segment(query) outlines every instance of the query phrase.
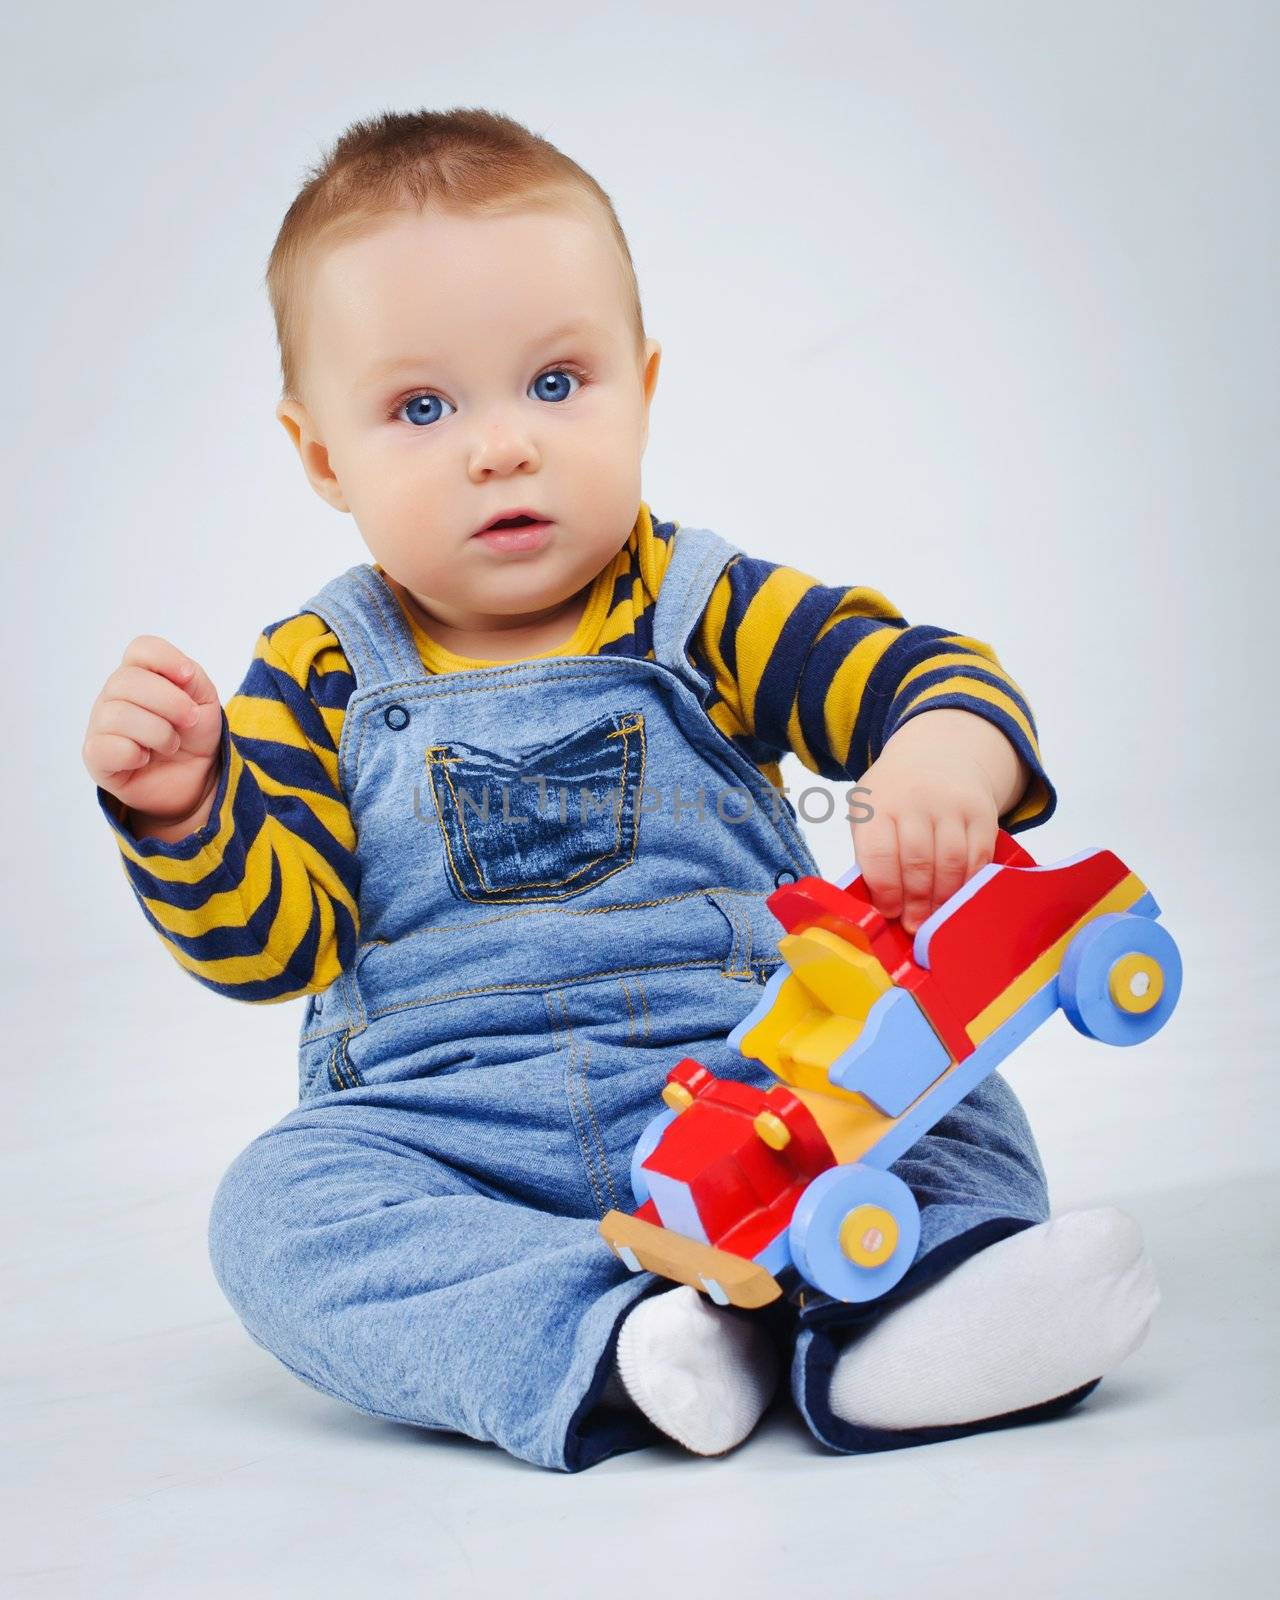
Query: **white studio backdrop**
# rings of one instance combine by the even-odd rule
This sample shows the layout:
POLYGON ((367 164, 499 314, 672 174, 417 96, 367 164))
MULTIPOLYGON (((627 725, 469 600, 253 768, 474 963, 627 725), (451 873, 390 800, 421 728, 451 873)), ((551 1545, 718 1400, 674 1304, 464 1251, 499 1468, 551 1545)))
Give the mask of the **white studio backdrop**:
MULTIPOLYGON (((995 3, 520 5, 465 7, 139 4, 27 7, 4 22, 4 209, 6 584, 4 966, 9 1017, 11 1248, 29 1283, 16 1319, 36 1393, 54 1402, 65 1372, 92 1388, 103 1332, 129 1352, 168 1272, 174 1325, 216 1328, 261 1384, 275 1373, 233 1326, 198 1252, 211 1186, 237 1149, 292 1105, 299 1006, 237 1007, 195 984, 165 954, 133 902, 79 753, 91 702, 134 634, 161 633, 201 661, 227 699, 246 671, 257 634, 366 552, 351 520, 321 505, 273 413, 278 377, 263 271, 276 228, 306 169, 351 120, 382 110, 479 104, 508 112, 562 146, 609 191, 632 246, 649 332, 664 344, 643 488, 653 510, 822 579, 881 588, 907 615, 989 640, 1030 697, 1060 801, 1055 819, 1022 837, 1039 861, 1112 847, 1153 889, 1187 962, 1183 1005, 1163 1036, 1119 1065, 1065 1030, 1045 1049, 1043 1074, 1011 1073, 1066 1201, 1169 1197, 1167 1219, 1212 1205, 1218 1179, 1243 1184, 1261 1241, 1274 1240, 1274 1058, 1267 1005, 1277 983, 1271 814, 1278 770, 1272 708, 1280 377, 1277 325, 1277 8, 1264 3, 995 3)), ((156 1488, 153 1464, 120 1464, 103 1411, 94 1476, 45 1451, 61 1485, 24 1533, 53 1538, 71 1493, 90 1528, 113 1470, 142 1501, 156 1488)), ((853 863, 841 804, 808 834, 828 876, 853 863)), ((208 1353, 203 1345, 172 1357, 167 1382, 184 1383, 208 1353)), ((134 1397, 157 1370, 148 1362, 119 1376, 119 1393, 134 1397)), ((842 793, 788 758, 788 784, 842 793)), ((1220 1501, 1248 1532, 1249 1506, 1237 1483, 1220 1501)), ((199 1551, 197 1500, 183 1536, 199 1551)), ((134 1567, 124 1593, 152 1592, 134 1567)))

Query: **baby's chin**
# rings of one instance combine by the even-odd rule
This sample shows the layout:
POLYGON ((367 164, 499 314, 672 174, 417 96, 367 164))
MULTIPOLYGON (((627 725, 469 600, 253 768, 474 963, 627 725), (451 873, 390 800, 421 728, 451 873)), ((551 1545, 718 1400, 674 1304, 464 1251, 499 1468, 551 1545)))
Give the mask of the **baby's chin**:
POLYGON ((517 621, 544 616, 578 597, 599 574, 567 570, 563 562, 524 563, 518 572, 513 564, 481 575, 469 583, 460 583, 456 566, 443 574, 439 569, 400 577, 382 568, 393 585, 406 593, 423 609, 443 622, 460 615, 517 621))

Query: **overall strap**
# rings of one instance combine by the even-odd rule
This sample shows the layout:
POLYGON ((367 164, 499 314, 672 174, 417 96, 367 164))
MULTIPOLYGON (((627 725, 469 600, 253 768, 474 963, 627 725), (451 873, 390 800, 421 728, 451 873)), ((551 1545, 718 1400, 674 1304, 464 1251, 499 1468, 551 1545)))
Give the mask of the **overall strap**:
POLYGON ((335 632, 355 678, 357 691, 420 678, 427 674, 397 598, 371 563, 360 563, 331 580, 299 609, 319 614, 335 632))
POLYGON ((731 559, 743 552, 710 529, 678 527, 673 536, 673 547, 654 610, 653 629, 654 661, 672 670, 700 696, 706 693, 706 682, 685 654, 687 641, 706 608, 718 577, 731 559))

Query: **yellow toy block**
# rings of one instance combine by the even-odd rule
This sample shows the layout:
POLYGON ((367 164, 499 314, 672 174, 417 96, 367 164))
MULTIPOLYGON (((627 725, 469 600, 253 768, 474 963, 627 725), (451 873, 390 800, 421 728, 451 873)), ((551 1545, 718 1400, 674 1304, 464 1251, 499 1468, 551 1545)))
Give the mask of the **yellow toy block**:
POLYGON ((767 1015, 743 1037, 739 1045, 743 1054, 760 1060, 785 1083, 838 1098, 851 1099, 851 1094, 832 1085, 827 1075, 831 1063, 856 1040, 875 1001, 893 986, 890 978, 876 957, 827 929, 815 926, 802 933, 784 935, 777 944, 789 970, 767 1015))

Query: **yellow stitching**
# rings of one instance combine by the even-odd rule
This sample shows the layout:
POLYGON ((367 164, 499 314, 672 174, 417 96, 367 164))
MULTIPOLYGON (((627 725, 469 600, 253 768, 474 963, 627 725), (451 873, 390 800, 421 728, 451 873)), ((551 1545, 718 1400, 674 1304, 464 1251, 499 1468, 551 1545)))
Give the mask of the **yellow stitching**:
POLYGON ((557 992, 556 1001, 564 1014, 565 1025, 569 1040, 569 1065, 566 1073, 565 1088, 586 1171, 601 1216, 606 1210, 593 1168, 591 1155, 584 1137, 571 1090, 573 1070, 576 1056, 576 1048, 562 995, 557 992))
MULTIPOLYGON (((757 898, 773 891, 745 891, 718 887, 713 890, 704 889, 688 891, 644 901, 619 902, 593 907, 560 908, 554 914, 558 916, 590 916, 675 903, 683 900, 705 898, 708 893, 745 898, 757 898)), ((468 931, 473 928, 529 916, 546 916, 546 911, 521 910, 489 917, 469 919, 463 923, 446 923, 435 927, 415 929, 400 936, 395 942, 399 943, 408 938, 468 931)), ((364 942, 361 948, 368 949, 378 946, 385 946, 391 942, 384 939, 372 939, 364 942)))
MULTIPOLYGON (((350 988, 354 1005, 359 1014, 360 1026, 347 1033, 363 1031, 369 1021, 407 1009, 471 995, 510 991, 538 992, 538 985, 534 982, 484 986, 423 996, 367 1013, 355 975, 364 957, 376 948, 389 948, 392 943, 404 944, 410 938, 464 932, 471 927, 486 926, 545 912, 517 911, 466 923, 411 930, 395 941, 369 940, 358 949, 351 973, 350 988)), ((591 973, 569 980, 575 983, 593 981, 599 978, 637 972, 720 967, 724 976, 730 978, 756 978, 749 959, 743 969, 726 966, 717 958, 705 960, 646 965, 591 973)), ((692 899, 705 899, 708 894, 743 899, 755 898, 753 892, 719 888, 714 891, 700 890, 644 901, 590 908, 564 909, 556 915, 591 916, 606 912, 650 907, 692 899)), ((637 979, 636 988, 644 1015, 642 1037, 650 1037, 647 1002, 642 986, 637 979)), ((632 1000, 623 982, 629 1010, 632 1000)))
MULTIPOLYGON (((372 689, 374 687, 368 680, 376 675, 373 670, 374 664, 372 655, 368 651, 361 619, 358 612, 343 600, 339 600, 336 608, 345 619, 352 621, 353 631, 352 642, 358 654, 360 667, 364 668, 366 681, 364 687, 372 689)), ((345 649, 342 633, 330 623, 341 648, 345 649)), ((359 687, 359 677, 354 674, 357 684, 359 687)))
MULTIPOLYGON (((459 807, 450 775, 446 772, 445 777, 454 800, 456 816, 471 860, 482 888, 490 894, 514 894, 528 888, 565 886, 600 862, 608 859, 621 848, 621 824, 622 802, 621 797, 617 809, 617 838, 612 848, 589 860, 572 873, 559 880, 531 880, 525 883, 505 887, 489 885, 471 847, 464 815, 459 807)), ((625 773, 626 753, 625 745, 622 760, 625 773)))
POLYGON ((750 917, 740 917, 735 911, 730 919, 734 926, 733 949, 730 953, 730 961, 738 953, 738 931, 746 935, 747 946, 746 955, 742 955, 742 966, 725 966, 725 978, 755 978, 755 972, 750 964, 750 941, 752 941, 752 930, 750 930, 750 917))
POLYGON ((628 1011, 628 1022, 626 1043, 632 1043, 636 1020, 635 1013, 628 987, 624 978, 619 978, 619 983, 623 991, 628 1011))
MULTIPOLYGON (((506 686, 504 682, 441 686, 445 675, 431 675, 396 683, 382 683, 375 692, 379 695, 399 690, 414 691, 400 697, 404 699, 447 698, 470 694, 501 692, 506 686)), ((570 657, 561 659, 560 670, 544 671, 541 675, 523 680, 529 686, 584 674, 596 678, 612 674, 621 679, 629 675, 629 669, 621 669, 621 663, 628 658, 594 656, 580 658, 570 657)), ((496 673, 501 679, 515 675, 527 664, 515 662, 511 667, 477 669, 487 674, 496 673)), ((360 737, 361 745, 372 717, 372 708, 362 714, 360 737)), ((358 769, 359 753, 357 749, 356 760, 358 769)))
MULTIPOLYGON (((655 655, 661 634, 663 653, 673 663, 678 652, 687 657, 687 643, 697 621, 696 617, 686 625, 681 612, 672 613, 668 606, 660 622, 658 615, 658 602, 655 601, 653 627, 655 655), (674 647, 668 651, 665 644, 669 637, 674 647), (668 615, 672 621, 667 625, 668 615)), ((690 559, 695 562, 681 591, 681 597, 692 594, 700 594, 707 574, 716 579, 732 559, 716 546, 708 546, 700 556, 695 551, 690 559)), ((677 547, 673 547, 669 554, 663 582, 669 578, 676 559, 677 547)), ((674 590, 667 584, 666 593, 673 596, 674 590)), ((735 555, 743 553, 735 550, 735 555)))
POLYGON ((361 1085, 363 1081, 349 1054, 347 1046, 350 1035, 350 1029, 339 1041, 342 1057, 348 1073, 351 1079, 351 1088, 361 1085))
MULTIPOLYGON (((395 621, 387 628, 393 637, 401 657, 410 663, 408 670, 418 669, 419 680, 429 675, 401 603, 384 575, 377 572, 370 565, 368 574, 374 589, 390 608, 395 621)), ((380 614, 383 606, 379 602, 380 614)))
MULTIPOLYGON (((726 914, 729 918, 734 934, 731 950, 726 962, 730 963, 739 956, 743 965, 736 969, 726 963, 724 974, 731 977, 753 976, 751 965, 752 933, 750 919, 741 917, 739 907, 726 909, 726 914), (739 942, 745 942, 745 951, 739 951, 739 942)), ((708 896, 717 897, 721 891, 708 891, 708 896)))
POLYGON ((739 945, 741 941, 741 931, 736 911, 717 905, 730 924, 731 930, 731 947, 726 956, 725 961, 727 970, 739 953, 739 945))
MULTIPOLYGON (((399 699, 451 698, 464 695, 501 692, 506 686, 505 679, 521 675, 528 662, 518 662, 506 667, 490 667, 470 670, 497 675, 500 681, 440 687, 446 675, 431 674, 397 683, 381 683, 370 693, 380 697, 395 691, 411 691, 400 694, 399 699)), ((520 686, 527 687, 585 675, 598 679, 614 676, 623 680, 638 666, 651 666, 660 678, 671 676, 670 669, 650 661, 632 657, 596 655, 588 657, 561 657, 555 669, 533 677, 523 677, 520 686)), ((764 777, 757 766, 718 728, 701 707, 697 707, 715 739, 724 745, 746 769, 758 778, 764 777)), ((780 806, 774 832, 792 860, 803 868, 803 875, 810 872, 812 863, 796 852, 789 837, 783 831, 783 812, 780 806)), ((358 778, 360 755, 374 707, 360 711, 359 741, 354 758, 355 768, 353 778, 358 778)), ((341 739, 346 742, 353 712, 349 701, 341 739)), ((804 843, 794 823, 789 820, 785 825, 804 843)), ((677 680, 689 694, 689 687, 677 675, 677 680)))
MULTIPOLYGON (((487 884, 482 871, 472 849, 466 826, 465 818, 460 809, 450 775, 446 771, 444 775, 454 803, 454 811, 458 821, 464 844, 482 888, 488 891, 490 895, 497 893, 509 893, 514 896, 521 889, 528 888, 566 884, 598 862, 607 858, 608 852, 593 859, 563 880, 536 880, 524 885, 514 885, 508 889, 496 888, 487 884)), ((485 903, 478 898, 470 895, 459 879, 458 886, 465 895, 475 903, 485 903)), ((620 815, 621 807, 619 807, 619 836, 620 834, 620 815)), ((443 820, 441 816, 441 824, 443 832, 443 820)), ((448 758, 455 761, 459 758, 448 758)), ((439 815, 439 808, 437 804, 437 811, 439 815)), ((540 898, 553 898, 551 897, 536 897, 540 898)), ((450 853, 450 862, 453 859, 450 853)), ((531 898, 524 895, 522 898, 531 898)))
MULTIPOLYGON (((519 895, 522 900, 557 898, 553 896, 528 896, 521 891, 539 887, 564 887, 599 863, 608 859, 622 848, 622 837, 621 824, 629 748, 626 734, 638 727, 641 731, 640 750, 640 779, 637 788, 643 792, 645 743, 643 737, 643 717, 639 722, 629 724, 605 736, 612 737, 619 733, 625 737, 620 761, 623 783, 616 812, 616 824, 617 832, 614 846, 588 861, 573 872, 558 880, 530 880, 522 884, 507 886, 494 886, 488 884, 472 849, 465 818, 460 808, 450 775, 446 770, 444 774, 454 805, 454 813, 459 825, 463 841, 481 887, 491 896, 497 894, 519 895)), ((619 863, 619 866, 630 864, 635 855, 639 822, 639 811, 638 806, 633 810, 631 850, 626 862, 619 863)), ((473 903, 486 903, 481 897, 471 896, 459 880, 459 887, 473 903)), ((436 750, 448 746, 432 746, 425 754, 429 755, 436 750)), ((433 764, 428 761, 428 772, 433 764)), ((440 757, 435 764, 442 764, 440 757)), ((444 758, 455 761, 459 758, 444 758)), ((595 882, 604 881, 598 877, 595 882)), ((437 812, 439 816, 439 807, 437 802, 437 812)))
MULTIPOLYGON (((640 812, 637 808, 632 815, 632 830, 630 830, 630 851, 625 861, 619 861, 617 865, 596 876, 590 883, 579 883, 578 888, 567 888, 561 894, 524 894, 519 892, 526 888, 536 888, 538 882, 527 885, 514 885, 508 890, 490 890, 490 898, 486 899, 476 894, 470 894, 462 880, 450 846, 443 816, 435 787, 436 782, 432 781, 432 802, 435 806, 435 814, 445 846, 445 853, 450 863, 450 871, 462 897, 475 906, 493 906, 493 904, 521 904, 537 902, 556 901, 563 899, 570 894, 576 894, 603 882, 635 861, 635 852, 640 841, 640 812), (493 895, 506 894, 508 901, 494 901, 493 895)), ((478 878, 483 884, 483 875, 470 847, 470 840, 465 821, 462 825, 462 842, 466 843, 467 851, 478 878)), ((560 880, 561 885, 569 885, 574 878, 599 862, 608 860, 608 853, 594 858, 567 878, 560 880)), ((645 783, 645 741, 642 727, 642 738, 640 738, 640 781, 638 785, 642 791, 645 783)), ((454 792, 450 774, 444 773, 454 801, 454 812, 461 822, 461 813, 458 809, 458 798, 454 792)), ((621 806, 618 807, 618 831, 620 836, 622 831, 621 806)), ((634 904, 652 904, 657 907, 662 901, 638 901, 634 904)), ((432 770, 432 762, 427 764, 427 774, 432 770)), ((622 758, 626 763, 626 749, 622 758)), ((539 880, 539 882, 552 882, 552 880, 539 880)), ((440 749, 440 746, 432 746, 432 749, 440 749)))
POLYGON ((342 1050, 343 1040, 341 1036, 335 1043, 331 1058, 333 1075, 340 1090, 346 1090, 356 1086, 354 1077, 349 1078, 342 1059, 342 1050))
POLYGON ((603 1215, 604 1209, 602 1195, 594 1170, 593 1158, 578 1117, 578 1112, 573 1093, 573 1075, 577 1060, 577 1048, 568 1018, 567 1009, 562 995, 557 993, 557 1002, 563 1014, 568 1043, 569 1061, 565 1081, 566 1094, 571 1110, 583 1160, 597 1205, 603 1215))
MULTIPOLYGON (((582 1086, 592 1124, 595 1130, 602 1174, 615 1208, 619 1208, 619 1201, 612 1180, 607 1157, 607 1149, 590 1095, 589 1069, 590 1065, 590 1037, 586 1034, 583 1045, 582 1086)), ((566 1025, 569 1026, 566 1014, 566 1025)))
MULTIPOLYGON (((584 1035, 582 1050, 581 1073, 581 1083, 589 1115, 596 1134, 598 1155, 602 1174, 615 1208, 620 1204, 612 1180, 607 1159, 607 1151, 590 1096, 589 1071, 590 1059, 590 1035, 584 1035)), ((561 1002, 565 1016, 565 1024, 571 1038, 573 1033, 562 991, 561 1002)))
MULTIPOLYGON (((453 858, 449 837, 441 809, 435 783, 430 758, 426 763, 431 786, 432 798, 436 811, 439 830, 451 873, 461 889, 461 878, 453 858)), ((429 751, 424 754, 430 755, 429 751)), ((436 749, 441 747, 431 747, 436 749)))
POLYGON ((398 600, 380 576, 372 570, 367 578, 363 573, 358 582, 368 593, 387 640, 393 647, 394 653, 398 661, 406 664, 416 660, 419 670, 425 673, 420 655, 409 634, 398 600), (383 596, 378 593, 378 584, 381 584, 387 599, 394 608, 400 625, 388 620, 388 614, 383 605, 383 596), (371 584, 368 580, 369 576, 374 580, 371 584))
POLYGON ((633 860, 638 842, 638 834, 641 812, 640 803, 645 791, 645 778, 647 767, 647 739, 644 732, 643 719, 641 719, 641 735, 639 743, 639 775, 633 824, 633 836, 631 857, 633 860))
MULTIPOLYGON (((632 863, 635 854, 634 848, 629 856, 600 874, 589 883, 574 886, 567 883, 561 892, 534 896, 518 892, 518 888, 506 894, 505 899, 484 898, 467 894, 466 898, 472 903, 481 905, 499 903, 539 904, 555 902, 593 887, 632 863)), ((608 857, 595 858, 598 863, 608 857)), ((493 890, 494 895, 506 892, 493 890)))
POLYGON ((553 1044, 556 1050, 562 1049, 559 1031, 551 1014, 552 1003, 558 998, 558 990, 550 989, 543 993, 544 1006, 552 1036, 553 1044))
POLYGON ((339 1040, 339 1047, 352 1079, 351 1088, 364 1083, 349 1056, 348 1043, 353 1035, 367 1030, 369 1020, 363 1001, 356 972, 359 962, 358 956, 354 967, 343 985, 344 993, 347 998, 349 1011, 355 1015, 357 1021, 347 1028, 339 1040))
MULTIPOLYGON (((489 985, 423 996, 372 1011, 367 1014, 369 1020, 376 1020, 399 1011, 459 998, 495 993, 522 991, 532 994, 543 992, 536 981, 531 982, 489 985)), ((620 973, 697 970, 723 967, 719 959, 653 964, 635 968, 613 969, 570 978, 561 981, 576 984, 594 981, 600 978, 616 976, 620 973)), ((637 980, 636 988, 645 1012, 645 1037, 649 1037, 647 1004, 642 986, 637 980)))
MULTIPOLYGON (((346 1030, 348 1037, 354 1032, 362 1032, 367 1024, 367 1019, 354 968, 350 980, 346 986, 350 993, 352 1005, 352 1009, 356 1014, 360 1027, 350 1027, 346 1030)), ((357 958, 356 969, 360 965, 357 958)))
MULTIPOLYGON (((368 651, 361 621, 357 613, 348 609, 353 629, 352 641, 357 651, 359 668, 364 669, 365 682, 368 687, 373 688, 371 680, 376 675, 373 671, 373 658, 368 651)), ((335 627, 334 631, 342 645, 342 636, 335 627)))
MULTIPOLYGON (((299 1034, 298 1042, 300 1046, 315 1042, 320 1039, 342 1031, 345 1024, 331 1021, 328 1026, 321 1026, 299 1034)), ((333 1009, 336 1011, 338 1003, 335 997, 333 1009)))
POLYGON ((443 774, 454 805, 454 814, 458 824, 466 851, 481 885, 486 888, 483 874, 476 860, 471 844, 465 821, 460 811, 457 795, 453 784, 451 775, 446 768, 443 774))

